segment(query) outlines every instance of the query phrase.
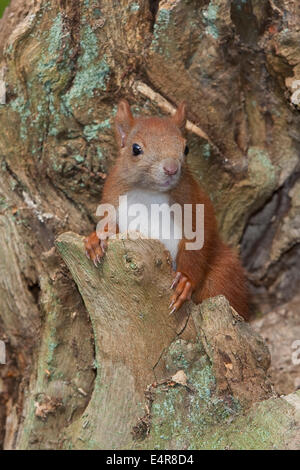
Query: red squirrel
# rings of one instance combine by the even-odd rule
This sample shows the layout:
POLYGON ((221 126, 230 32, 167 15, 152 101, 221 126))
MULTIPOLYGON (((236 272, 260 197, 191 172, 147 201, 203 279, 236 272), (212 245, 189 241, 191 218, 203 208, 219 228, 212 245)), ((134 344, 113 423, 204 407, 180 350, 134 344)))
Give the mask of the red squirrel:
MULTIPOLYGON (((171 313, 175 312, 191 297, 196 304, 207 298, 222 294, 226 297, 234 309, 247 320, 249 315, 248 302, 248 294, 244 273, 236 253, 223 242, 219 235, 213 206, 208 196, 195 180, 189 171, 186 160, 188 149, 185 138, 181 135, 186 123, 186 106, 183 102, 172 117, 134 117, 127 100, 120 100, 115 120, 115 133, 119 151, 119 155, 112 170, 108 176, 104 186, 101 204, 112 204, 120 214, 119 196, 126 195, 129 203, 142 203, 148 205, 154 203, 178 204, 183 208, 185 204, 192 204, 194 218, 194 207, 198 204, 204 204, 204 243, 200 250, 187 250, 186 245, 187 239, 162 241, 172 256, 175 274, 171 288, 173 292, 170 305, 171 313)), ((97 265, 105 253, 109 233, 103 234, 99 237, 95 231, 85 239, 86 255, 97 265)), ((127 228, 119 224, 121 219, 117 220, 117 231, 124 232, 127 228)))

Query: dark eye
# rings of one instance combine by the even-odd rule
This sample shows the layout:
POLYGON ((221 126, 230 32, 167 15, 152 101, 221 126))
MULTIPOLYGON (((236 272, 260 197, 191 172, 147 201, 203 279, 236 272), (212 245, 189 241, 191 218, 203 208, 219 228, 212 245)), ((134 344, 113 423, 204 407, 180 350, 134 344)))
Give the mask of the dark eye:
POLYGON ((133 156, 134 155, 136 156, 141 154, 142 153, 142 149, 139 144, 134 143, 132 147, 133 156))
POLYGON ((187 146, 185 146, 184 153, 184 155, 188 155, 189 151, 189 147, 187 146))

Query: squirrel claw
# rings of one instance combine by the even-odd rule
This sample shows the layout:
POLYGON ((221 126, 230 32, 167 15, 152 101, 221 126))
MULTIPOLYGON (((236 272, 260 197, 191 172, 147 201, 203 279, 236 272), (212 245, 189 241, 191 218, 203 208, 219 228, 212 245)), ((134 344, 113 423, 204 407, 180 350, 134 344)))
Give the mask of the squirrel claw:
POLYGON ((170 317, 176 310, 176 307, 173 307, 173 308, 169 314, 170 317))

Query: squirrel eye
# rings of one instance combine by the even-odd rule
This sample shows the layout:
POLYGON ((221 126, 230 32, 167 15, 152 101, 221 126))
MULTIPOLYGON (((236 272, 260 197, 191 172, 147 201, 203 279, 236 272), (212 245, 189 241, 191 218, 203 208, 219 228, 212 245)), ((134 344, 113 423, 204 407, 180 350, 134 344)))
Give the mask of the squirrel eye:
POLYGON ((189 151, 189 148, 186 144, 184 151, 184 155, 188 155, 189 151))
POLYGON ((134 143, 132 147, 133 156, 134 155, 136 156, 141 154, 142 153, 142 149, 139 144, 134 143))

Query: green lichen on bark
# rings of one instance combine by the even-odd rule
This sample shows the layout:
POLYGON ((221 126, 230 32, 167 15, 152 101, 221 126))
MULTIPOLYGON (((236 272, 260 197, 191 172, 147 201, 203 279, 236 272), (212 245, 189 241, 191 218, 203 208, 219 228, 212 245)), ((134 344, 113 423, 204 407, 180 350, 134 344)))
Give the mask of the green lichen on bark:
MULTIPOLYGON (((199 3, 193 0, 154 2, 119 2, 116 9, 109 0, 76 2, 13 0, 4 15, 0 28, 0 77, 6 88, 6 104, 0 104, 1 216, 0 331, 7 336, 18 371, 13 390, 7 396, 7 426, 12 425, 14 439, 6 442, 8 449, 20 445, 31 448, 59 446, 65 436, 65 447, 95 448, 107 445, 99 422, 94 422, 103 395, 104 372, 110 369, 93 351, 92 334, 97 354, 102 337, 96 323, 104 310, 110 319, 109 301, 103 308, 87 301, 92 327, 83 306, 74 322, 70 320, 75 310, 70 298, 81 299, 69 276, 61 284, 55 276, 67 275, 57 259, 53 262, 57 269, 54 274, 43 257, 53 246, 55 237, 68 229, 84 235, 93 229, 95 209, 99 202, 107 168, 114 162, 117 153, 113 133, 113 120, 118 100, 126 96, 136 114, 165 116, 166 112, 156 101, 145 97, 135 89, 136 80, 143 80, 175 106, 183 99, 188 103, 188 118, 206 132, 213 144, 190 132, 186 135, 190 149, 188 162, 197 179, 212 197, 223 237, 238 247, 241 242, 243 259, 257 289, 254 300, 269 299, 266 311, 299 291, 299 271, 296 261, 299 255, 299 111, 297 82, 300 77, 298 11, 296 3, 285 0, 269 1, 219 0, 199 3), (37 417, 34 402, 43 403, 45 395, 56 396, 64 405, 44 421, 37 417), (82 344, 87 362, 81 361, 79 371, 74 361, 78 344, 82 344), (14 393, 20 382, 26 395, 14 393), (87 391, 86 398, 77 388, 87 391), (85 414, 91 395, 93 399, 85 414)), ((176 367, 190 372, 190 379, 197 391, 194 396, 179 384, 165 392, 159 385, 153 409, 153 426, 149 436, 155 446, 174 446, 167 433, 174 432, 182 444, 187 438, 180 433, 181 424, 185 433, 188 425, 180 406, 193 410, 189 419, 197 437, 187 444, 196 447, 284 447, 286 443, 283 429, 276 434, 276 425, 293 429, 291 408, 279 399, 264 402, 244 418, 238 410, 244 408, 241 397, 224 404, 224 393, 215 404, 218 418, 228 420, 217 430, 211 421, 210 399, 215 399, 222 375, 215 372, 215 356, 208 347, 203 352, 204 337, 198 343, 199 362, 191 367, 189 355, 176 353, 178 344, 170 332, 169 321, 161 327, 159 313, 167 307, 168 291, 155 290, 149 274, 145 295, 141 272, 148 272, 141 256, 132 256, 113 245, 110 250, 113 268, 106 264, 101 275, 111 277, 102 296, 124 282, 117 271, 130 278, 138 293, 129 298, 120 293, 123 304, 114 314, 122 326, 129 310, 137 330, 149 329, 152 342, 142 341, 139 350, 151 352, 152 363, 147 365, 147 385, 155 379, 151 367, 158 359, 162 345, 156 343, 157 330, 166 329, 176 367), (285 411, 287 422, 280 414, 274 415, 276 407, 285 411), (167 416, 174 415, 174 408, 179 412, 174 424, 167 416), (239 434, 239 427, 245 427, 245 438, 239 434), (161 294, 159 306, 152 300, 161 294), (211 429, 204 435, 204 422, 211 429), (202 416, 196 404, 205 412, 202 416)), ((84 275, 97 284, 99 273, 85 260, 78 243, 75 259, 83 265, 80 274, 73 265, 73 276, 86 297, 90 287, 82 284, 84 275)), ((114 445, 133 446, 128 428, 121 440, 116 419, 114 445)), ((139 412, 132 411, 130 423, 142 415, 145 398, 140 387, 137 401, 139 412)), ((177 372, 165 356, 166 376, 177 372)), ((61 244, 62 256, 70 257, 72 252, 61 244)), ((160 268, 151 260, 151 276, 160 268)), ((163 365, 159 360, 155 373, 162 375, 163 365)), ((125 384, 129 364, 121 373, 125 384)), ((163 262, 165 280, 171 274, 163 262)), ((229 368, 222 374, 228 378, 231 372, 229 368)), ((290 436, 295 448, 298 442, 290 436)))

